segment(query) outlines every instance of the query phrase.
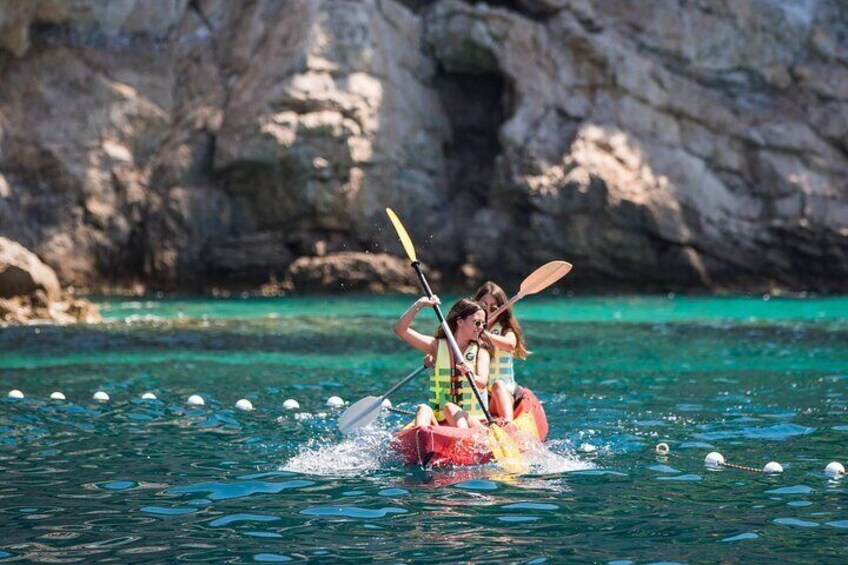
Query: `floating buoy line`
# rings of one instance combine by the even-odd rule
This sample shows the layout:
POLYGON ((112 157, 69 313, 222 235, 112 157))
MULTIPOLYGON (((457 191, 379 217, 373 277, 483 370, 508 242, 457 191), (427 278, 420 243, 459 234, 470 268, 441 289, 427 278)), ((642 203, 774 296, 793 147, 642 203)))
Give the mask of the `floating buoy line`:
POLYGON ((726 462, 722 454, 718 452, 711 452, 705 457, 704 461, 705 467, 712 468, 724 467, 757 473, 761 472, 769 474, 783 473, 783 468, 780 463, 773 461, 769 462, 761 469, 749 466, 726 462))
POLYGON ((344 400, 337 396, 331 396, 326 402, 326 406, 334 408, 340 407, 344 405, 344 400))
MULTIPOLYGON (((718 452, 709 452, 704 459, 704 465, 709 469, 727 468, 756 473, 763 473, 771 475, 783 473, 785 468, 777 461, 771 461, 767 463, 761 468, 733 463, 727 462, 722 454, 718 452)), ((833 479, 837 479, 842 477, 846 474, 844 466, 840 463, 835 461, 828 464, 823 471, 824 474, 833 479)), ((656 445, 654 450, 657 455, 663 457, 668 457, 670 454, 670 446, 663 442, 656 445)))
POLYGON ((252 403, 247 399, 239 399, 235 404, 235 408, 239 410, 246 411, 250 411, 254 410, 252 403))
MULTIPOLYGON (((243 411, 253 411, 254 407, 251 401, 243 397, 234 403, 234 408, 243 411)), ((199 407, 205 406, 206 402, 204 398, 198 394, 192 394, 186 400, 186 404, 190 406, 199 407)), ((346 402, 341 398, 337 396, 332 396, 326 400, 326 406, 333 408, 340 408, 346 405, 346 402)), ((101 403, 106 403, 111 401, 109 394, 104 391, 96 391, 92 396, 92 400, 101 403)), ((300 409, 300 405, 297 400, 289 398, 283 402, 282 408, 286 410, 296 410, 300 409)), ((19 400, 26 398, 22 390, 14 389, 7 393, 7 399, 19 400)), ((66 395, 59 391, 54 391, 49 395, 49 399, 59 401, 66 401, 66 395)), ((156 394, 152 392, 145 392, 139 397, 143 400, 150 401, 158 400, 156 394)), ((387 398, 383 405, 387 407, 391 407, 391 403, 387 398)))
MULTIPOLYGON (((783 473, 783 467, 779 462, 771 461, 760 468, 727 462, 722 454, 718 452, 709 452, 704 459, 704 465, 709 469, 728 468, 754 473, 777 474, 783 473)), ((832 479, 838 479, 846 476, 845 466, 837 461, 832 461, 826 466, 823 473, 832 479)), ((234 405, 235 409, 246 412, 255 410, 251 400, 241 398, 234 405)), ((330 396, 325 403, 325 406, 336 409, 346 406, 346 402, 338 396, 330 396)), ((187 398, 186 404, 190 406, 199 407, 205 406, 205 400, 200 394, 193 394, 187 398)), ((97 391, 92 395, 92 400, 99 403, 106 403, 112 400, 106 391, 97 391)), ((670 456, 670 448, 667 443, 663 442, 656 445, 654 450, 657 455, 663 457, 670 456)), ((387 398, 382 405, 392 412, 407 415, 415 415, 413 411, 393 407, 387 398)), ((286 410, 300 410, 300 404, 296 399, 288 398, 282 404, 282 408, 286 410)), ((7 399, 20 400, 26 397, 20 389, 13 389, 7 393, 7 399)), ((594 453, 597 448, 593 445, 584 443, 577 449, 584 453, 594 453)), ((49 396, 50 400, 65 401, 66 397, 61 391, 54 391, 49 396)), ((157 396, 151 392, 146 392, 141 395, 141 399, 148 401, 157 400, 157 396)))

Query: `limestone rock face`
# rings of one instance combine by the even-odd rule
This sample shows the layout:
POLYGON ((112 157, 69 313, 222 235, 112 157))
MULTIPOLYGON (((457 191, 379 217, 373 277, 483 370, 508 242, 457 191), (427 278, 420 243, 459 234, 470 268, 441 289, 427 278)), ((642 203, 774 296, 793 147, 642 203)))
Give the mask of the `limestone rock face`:
POLYGON ((848 10, 841 0, 722 0, 718 2, 545 0, 491 2, 392 0, 161 0, 0 0, 0 235, 22 242, 55 270, 60 282, 94 290, 117 285, 190 290, 233 283, 259 284, 291 274, 299 257, 328 257, 347 252, 402 252, 383 210, 391 206, 402 216, 422 258, 455 282, 482 275, 508 283, 550 259, 565 258, 575 265, 569 284, 586 287, 809 288, 847 289, 848 265, 848 10))
POLYGON ((6 238, 0 237, 0 298, 10 298, 22 295, 31 295, 41 291, 49 300, 57 300, 61 292, 61 287, 54 271, 43 263, 34 255, 19 244, 6 238))
POLYGON ((89 301, 82 299, 76 299, 62 291, 57 277, 54 271, 21 245, 6 238, 0 237, 0 323, 23 323, 35 320, 63 323, 73 323, 77 322, 92 323, 102 321, 100 315, 89 301))
POLYGON ((845 7, 831 2, 798 3, 773 1, 726 2, 714 10, 669 1, 640 4, 625 0, 599 3, 561 2, 561 9, 541 20, 503 9, 446 0, 427 14, 428 42, 442 67, 456 73, 502 74, 511 88, 512 109, 499 131, 501 146, 492 190, 468 231, 474 241, 487 240, 491 245, 467 249, 486 272, 504 264, 517 272, 556 256, 569 257, 575 264, 574 278, 593 284, 612 280, 703 287, 740 286, 845 286, 833 276, 848 271, 848 204, 846 132, 840 124, 848 99, 845 7), (508 223, 528 229, 491 229, 508 223))
MULTIPOLYGON (((348 290, 372 292, 376 293, 397 292, 413 293, 418 291, 418 280, 408 263, 395 256, 381 253, 371 254, 356 252, 340 252, 318 257, 305 257, 295 260, 288 269, 283 288, 334 292, 348 290)), ((428 279, 439 280, 439 274, 428 271, 428 279)))

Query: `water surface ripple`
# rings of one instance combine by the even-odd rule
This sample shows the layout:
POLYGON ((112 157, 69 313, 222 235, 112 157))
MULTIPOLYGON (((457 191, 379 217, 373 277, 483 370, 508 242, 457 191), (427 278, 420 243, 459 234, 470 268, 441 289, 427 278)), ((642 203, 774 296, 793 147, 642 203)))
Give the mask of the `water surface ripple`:
MULTIPOLYGON (((529 298, 517 308, 534 354, 518 366, 519 380, 533 388, 544 402, 551 428, 549 442, 531 454, 531 474, 511 477, 494 465, 427 472, 398 465, 389 448, 392 433, 408 416, 387 412, 372 430, 344 439, 334 425, 341 411, 324 405, 335 394, 350 402, 385 391, 421 361, 398 344, 388 327, 410 298, 313 297, 277 299, 102 301, 108 323, 89 327, 28 326, 0 328, 0 562, 102 562, 473 563, 843 562, 848 549, 847 479, 834 480, 821 473, 829 461, 848 463, 848 299, 529 298), (758 467, 774 459, 786 469, 781 476, 703 467, 705 453, 720 450, 729 462, 758 467), (257 409, 246 413, 233 408, 239 398, 248 398, 257 409), (203 395, 206 406, 187 406, 191 394, 203 395), (668 457, 654 454, 659 441, 672 447, 668 457), (106 404, 90 400, 101 389, 112 397, 106 404), (23 400, 4 398, 11 388, 26 392, 23 400), (287 398, 298 399, 300 410, 283 410, 287 398), (52 391, 63 391, 67 401, 49 400, 52 391), (150 390, 159 400, 140 400, 150 390)), ((409 409, 424 397, 424 378, 405 387, 392 398, 396 406, 409 409)))

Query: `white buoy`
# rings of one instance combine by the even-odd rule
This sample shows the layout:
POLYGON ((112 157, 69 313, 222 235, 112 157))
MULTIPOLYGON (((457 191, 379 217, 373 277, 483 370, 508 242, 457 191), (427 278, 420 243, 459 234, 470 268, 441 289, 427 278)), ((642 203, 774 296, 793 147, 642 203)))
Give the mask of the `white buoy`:
POLYGON ((846 474, 845 468, 841 463, 837 462, 830 462, 824 470, 825 474, 833 478, 839 477, 846 474))
POLYGON ((716 468, 724 464, 725 462, 723 455, 717 452, 711 452, 705 457, 704 462, 705 466, 712 468, 716 468))
POLYGON ((157 398, 155 394, 151 392, 145 392, 141 397, 142 400, 157 400, 157 398))
POLYGON ((287 410, 299 409, 300 407, 299 402, 293 399, 286 399, 283 404, 283 408, 287 410))
POLYGON ((106 392, 102 391, 96 391, 93 396, 93 400, 100 402, 108 402, 110 399, 109 395, 106 392))
POLYGON ((668 444, 663 442, 656 445, 655 450, 656 453, 660 455, 666 455, 669 453, 670 449, 668 445, 668 444))
POLYGON ((252 411, 254 408, 252 404, 249 400, 245 399, 239 399, 235 404, 235 408, 239 410, 246 411, 252 411))
POLYGON ((335 408, 340 407, 344 405, 343 399, 337 396, 333 396, 329 398, 326 403, 326 406, 335 408))
POLYGON ((203 398, 199 395, 194 394, 190 396, 187 400, 187 404, 194 406, 204 406, 205 402, 203 398))
POLYGON ((581 452, 586 453, 592 453, 596 451, 597 451, 597 447, 589 443, 584 443, 579 446, 578 450, 581 452))
POLYGON ((783 467, 777 462, 772 461, 768 463, 764 466, 762 472, 770 474, 783 473, 783 467))
POLYGON ((7 396, 11 399, 23 399, 24 395, 22 391, 15 389, 9 392, 7 396))
POLYGON ((66 396, 61 392, 57 391, 50 393, 50 399, 57 400, 66 400, 66 396))
POLYGON ((392 408, 392 402, 389 400, 391 399, 385 398, 382 403, 382 407, 387 408, 392 408))

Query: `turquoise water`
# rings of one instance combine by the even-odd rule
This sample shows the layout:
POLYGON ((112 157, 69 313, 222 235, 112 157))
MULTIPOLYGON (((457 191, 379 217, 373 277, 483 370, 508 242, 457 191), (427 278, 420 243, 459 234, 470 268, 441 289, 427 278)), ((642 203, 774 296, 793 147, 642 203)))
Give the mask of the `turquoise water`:
MULTIPOLYGON (((324 406, 333 394, 350 402, 388 389, 421 361, 391 334, 389 325, 411 298, 315 297, 270 299, 101 301, 107 324, 88 327, 29 326, 0 330, 0 561, 104 562, 479 563, 618 563, 787 562, 842 563, 848 548, 848 479, 830 479, 822 473, 828 461, 848 461, 848 299, 588 298, 526 298, 517 308, 534 355, 518 367, 520 380, 534 389, 545 404, 551 428, 549 442, 531 454, 532 474, 506 477, 496 466, 428 472, 399 466, 388 447, 391 434, 407 417, 387 412, 374 430, 346 440, 334 428, 341 410, 324 406), (703 467, 704 455, 719 450, 729 462, 760 468, 773 459, 785 467, 780 475, 703 467), (257 409, 246 413, 232 408, 239 398, 249 399, 257 409), (203 408, 185 404, 192 393, 207 399, 203 408), (667 458, 654 453, 659 441, 672 447, 667 458), (101 389, 112 397, 106 404, 90 400, 101 389), (25 392, 23 400, 4 398, 11 388, 25 392), (299 411, 281 407, 288 397, 299 401, 299 411), (52 391, 63 391, 67 401, 48 400, 52 391), (158 401, 140 400, 146 391, 156 392, 158 401)), ((423 396, 424 381, 408 384, 393 397, 396 407, 409 408, 423 396)), ((422 331, 435 327, 435 319, 423 318, 422 331)))

